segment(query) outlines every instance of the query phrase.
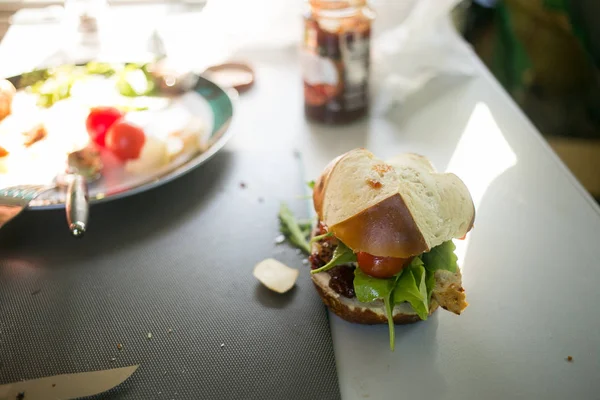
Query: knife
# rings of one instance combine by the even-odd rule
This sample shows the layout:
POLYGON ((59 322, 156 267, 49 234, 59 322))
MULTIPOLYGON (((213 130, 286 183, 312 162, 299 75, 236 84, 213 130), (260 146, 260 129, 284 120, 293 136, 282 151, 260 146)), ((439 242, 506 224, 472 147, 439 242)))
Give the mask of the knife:
POLYGON ((0 400, 13 400, 17 399, 32 400, 56 400, 71 399, 90 396, 104 392, 115 387, 124 381, 135 372, 139 365, 125 367, 105 370, 59 375, 0 385, 0 400))

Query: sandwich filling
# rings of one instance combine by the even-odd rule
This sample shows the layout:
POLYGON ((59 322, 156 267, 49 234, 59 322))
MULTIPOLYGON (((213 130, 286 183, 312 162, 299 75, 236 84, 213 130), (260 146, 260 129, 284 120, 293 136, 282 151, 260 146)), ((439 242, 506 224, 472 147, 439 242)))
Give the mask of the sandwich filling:
POLYGON ((339 295, 351 299, 355 298, 363 303, 383 302, 389 322, 393 321, 391 315, 395 305, 407 302, 423 321, 429 316, 432 300, 436 301, 441 307, 456 314, 460 314, 467 306, 461 275, 454 252, 455 246, 451 240, 405 262, 400 271, 389 277, 383 278, 373 276, 365 272, 374 269, 369 265, 366 269, 361 266, 361 258, 357 258, 356 254, 334 236, 328 233, 326 225, 319 221, 313 240, 312 252, 309 258, 312 273, 325 273, 330 274, 329 287, 339 295))

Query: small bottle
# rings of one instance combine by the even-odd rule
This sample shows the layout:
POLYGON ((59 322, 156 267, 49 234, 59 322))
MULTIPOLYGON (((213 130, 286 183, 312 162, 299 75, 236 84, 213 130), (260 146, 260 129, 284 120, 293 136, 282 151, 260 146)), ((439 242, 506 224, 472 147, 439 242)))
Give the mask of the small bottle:
POLYGON ((315 121, 332 124, 339 124, 353 121, 367 114, 369 102, 368 84, 369 78, 371 25, 374 18, 374 13, 365 0, 309 0, 304 19, 304 36, 301 57, 304 86, 305 113, 308 118, 315 121))

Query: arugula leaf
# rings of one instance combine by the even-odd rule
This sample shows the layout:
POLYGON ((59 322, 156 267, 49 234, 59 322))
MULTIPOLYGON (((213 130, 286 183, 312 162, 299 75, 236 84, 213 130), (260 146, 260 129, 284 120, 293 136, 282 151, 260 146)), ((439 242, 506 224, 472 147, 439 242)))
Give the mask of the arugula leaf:
POLYGON ((393 352, 395 344, 395 331, 393 319, 393 310, 395 302, 392 296, 397 281, 400 275, 391 278, 383 279, 371 277, 363 272, 360 268, 355 268, 354 286, 357 299, 361 302, 369 303, 378 299, 383 299, 386 316, 388 321, 388 325, 390 342, 390 348, 393 352))
POLYGON ((373 277, 364 273, 360 268, 356 268, 354 272, 354 283, 356 298, 361 302, 368 303, 379 299, 383 299, 388 296, 393 290, 396 283, 397 277, 389 278, 385 279, 373 277))
POLYGON ((388 321, 388 329, 389 333, 390 347, 391 351, 394 351, 395 347, 395 328, 393 318, 393 313, 394 303, 392 297, 392 291, 383 299, 385 309, 386 317, 388 321))
POLYGON ((413 308, 422 320, 426 320, 429 312, 428 301, 428 294, 426 282, 426 271, 421 260, 416 257, 407 268, 405 268, 399 278, 393 293, 393 298, 394 304, 405 302, 409 302, 413 308))
POLYGON ((455 247, 452 240, 434 248, 429 252, 413 259, 410 264, 394 277, 385 279, 374 278, 366 274, 359 268, 355 269, 354 287, 357 299, 361 302, 368 303, 379 299, 383 301, 388 322, 391 350, 394 350, 395 333, 393 321, 393 309, 396 304, 408 302, 423 321, 429 317, 429 305, 435 282, 435 271, 439 269, 448 270, 452 272, 456 271, 457 265, 457 258, 454 252, 455 247))
POLYGON ((311 274, 315 274, 317 273, 324 272, 338 265, 345 264, 352 262, 356 262, 356 256, 353 251, 341 242, 339 242, 334 252, 331 260, 327 264, 320 268, 313 270, 311 270, 311 274))
POLYGON ((311 224, 307 225, 305 225, 301 223, 299 223, 300 228, 302 232, 305 236, 307 239, 310 235, 312 230, 312 226, 311 224))
MULTIPOLYGON (((310 235, 312 231, 313 226, 313 222, 312 222, 308 220, 298 220, 297 222, 300 229, 302 233, 307 240, 310 235)), ((280 232, 286 237, 290 235, 291 233, 288 227, 282 223, 280 225, 280 232)))
POLYGON ((440 269, 447 270, 453 273, 457 271, 457 263, 458 257, 454 254, 455 246, 452 240, 449 240, 436 247, 432 248, 429 252, 425 253, 421 256, 423 262, 428 270, 434 272, 440 269))
POLYGON ((312 180, 308 182, 307 183, 307 184, 310 189, 314 189, 315 183, 315 182, 316 181, 312 180))
POLYGON ((411 262, 410 267, 414 267, 423 266, 425 269, 425 283, 427 291, 427 299, 428 305, 431 298, 431 294, 435 285, 435 278, 434 271, 430 271, 420 258, 421 257, 415 257, 411 262))
POLYGON ((281 203, 279 214, 279 217, 281 225, 280 230, 286 236, 290 242, 308 254, 310 254, 310 246, 307 240, 307 236, 306 231, 303 231, 298 222, 286 203, 281 203))
POLYGON ((333 233, 332 232, 328 232, 326 233, 321 235, 315 236, 310 240, 310 243, 313 243, 321 240, 325 238, 332 237, 333 235, 333 233))

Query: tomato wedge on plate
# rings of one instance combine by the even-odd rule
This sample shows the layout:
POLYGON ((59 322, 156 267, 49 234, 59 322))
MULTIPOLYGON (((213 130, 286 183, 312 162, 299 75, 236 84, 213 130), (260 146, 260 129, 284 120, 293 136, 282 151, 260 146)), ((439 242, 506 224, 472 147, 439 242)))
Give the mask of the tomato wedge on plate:
POLYGON ((146 137, 143 129, 132 123, 122 119, 114 123, 109 129, 106 135, 106 148, 115 154, 122 161, 139 158, 143 146, 146 140, 146 137))
POLYGON ((105 137, 108 130, 115 122, 122 118, 124 114, 119 109, 112 107, 93 107, 91 110, 86 120, 86 128, 89 135, 93 142, 103 147, 105 146, 105 137))

